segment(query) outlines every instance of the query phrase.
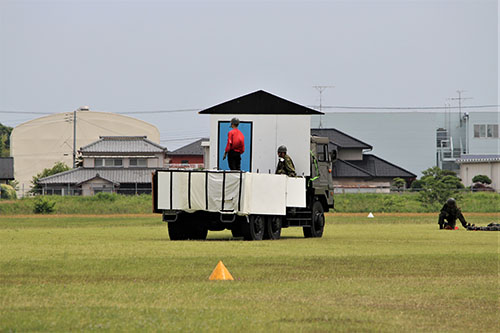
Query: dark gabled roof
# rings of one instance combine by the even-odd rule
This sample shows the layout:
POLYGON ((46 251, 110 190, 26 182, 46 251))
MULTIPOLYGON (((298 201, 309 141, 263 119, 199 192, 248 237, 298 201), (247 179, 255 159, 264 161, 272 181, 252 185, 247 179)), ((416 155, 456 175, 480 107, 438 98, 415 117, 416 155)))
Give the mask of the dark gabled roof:
POLYGON ((100 136, 99 140, 96 141, 79 149, 83 153, 153 153, 158 153, 165 152, 166 148, 151 141, 145 136, 100 136))
POLYGON ((362 169, 343 160, 338 160, 333 164, 332 177, 335 178, 372 178, 373 175, 362 169))
POLYGON ((261 90, 242 96, 203 110, 198 113, 203 114, 261 114, 302 115, 323 114, 322 112, 303 106, 261 90))
POLYGON ((210 140, 207 138, 203 138, 182 147, 168 153, 168 155, 201 155, 201 157, 204 153, 204 149, 201 145, 202 142, 210 140))
POLYGON ((394 178, 398 177, 403 178, 416 178, 417 176, 409 171, 402 168, 380 158, 374 155, 368 154, 363 154, 363 160, 355 161, 347 161, 351 164, 369 173, 375 177, 394 178))
POLYGON ((102 178, 111 182, 123 184, 124 183, 151 183, 153 173, 155 169, 145 168, 77 168, 39 179, 38 184, 44 185, 47 184, 78 184, 87 181, 96 177, 102 178))
POLYGON ((318 136, 328 137, 331 143, 340 148, 349 149, 347 148, 368 149, 372 150, 372 146, 357 139, 334 128, 322 129, 314 128, 316 129, 311 129, 311 134, 318 136))
POLYGON ((0 157, 0 179, 5 180, 14 180, 14 168, 13 157, 0 157))

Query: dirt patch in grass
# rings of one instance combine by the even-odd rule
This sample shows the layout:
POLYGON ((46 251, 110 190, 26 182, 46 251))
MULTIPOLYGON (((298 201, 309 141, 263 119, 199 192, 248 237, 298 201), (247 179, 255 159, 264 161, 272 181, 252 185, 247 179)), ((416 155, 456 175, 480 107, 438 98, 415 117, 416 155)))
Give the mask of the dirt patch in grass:
MULTIPOLYGON (((389 216, 398 217, 411 217, 422 216, 420 217, 429 216, 437 216, 440 212, 434 212, 432 213, 374 213, 375 216, 386 217, 391 217, 389 216)), ((355 216, 365 217, 369 214, 365 213, 345 213, 329 212, 324 215, 330 217, 338 216, 339 217, 357 217, 355 216)), ((500 218, 500 213, 481 213, 473 212, 469 213, 464 211, 464 215, 469 216, 480 216, 493 217, 500 218)))
POLYGON ((42 218, 50 219, 57 218, 80 217, 100 217, 105 218, 128 217, 140 217, 138 218, 147 217, 157 217, 161 218, 161 214, 147 213, 149 214, 24 214, 4 215, 0 216, 0 218, 27 218, 34 217, 44 219, 42 218))

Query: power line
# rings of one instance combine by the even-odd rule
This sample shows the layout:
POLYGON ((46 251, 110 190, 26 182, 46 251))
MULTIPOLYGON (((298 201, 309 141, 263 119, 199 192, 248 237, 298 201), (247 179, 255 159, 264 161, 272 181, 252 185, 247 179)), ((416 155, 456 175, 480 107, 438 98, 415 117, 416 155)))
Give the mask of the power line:
MULTIPOLYGON (((168 113, 172 113, 193 112, 197 112, 203 110, 201 109, 175 109, 171 110, 140 110, 136 111, 118 112, 112 112, 110 113, 123 114, 143 114, 168 113)), ((43 112, 27 111, 5 110, 0 110, 0 113, 13 114, 34 114, 49 115, 63 113, 68 113, 68 111, 60 112, 43 112)), ((92 111, 97 112, 99 111, 92 110, 92 111)), ((110 112, 108 111, 103 111, 106 112, 110 112)))
MULTIPOLYGON (((326 105, 321 105, 321 109, 348 109, 371 110, 432 110, 455 109, 493 108, 498 108, 500 105, 496 104, 487 105, 457 106, 452 106, 448 107, 444 106, 377 106, 340 106, 336 105, 332 106, 326 105)), ((175 109, 173 110, 147 110, 139 111, 117 112, 111 112, 109 113, 124 114, 146 114, 169 113, 199 112, 203 109, 175 109)), ((60 112, 43 112, 27 111, 5 110, 0 110, 0 113, 7 114, 29 114, 52 115, 63 113, 69 113, 68 111, 60 112)), ((319 108, 317 105, 308 105, 308 107, 319 108)))
MULTIPOLYGON (((464 106, 462 105, 461 107, 457 106, 426 106, 404 107, 396 106, 398 107, 374 106, 322 106, 323 109, 349 109, 370 110, 431 110, 454 109, 463 109, 486 108, 496 108, 500 107, 500 105, 484 105, 464 106)), ((309 107, 317 108, 317 106, 311 105, 309 107)))
POLYGON ((158 113, 169 113, 188 112, 197 112, 203 110, 201 109, 181 109, 177 110, 152 110, 140 111, 120 112, 116 112, 114 113, 121 114, 138 114, 153 113, 151 114, 158 113))

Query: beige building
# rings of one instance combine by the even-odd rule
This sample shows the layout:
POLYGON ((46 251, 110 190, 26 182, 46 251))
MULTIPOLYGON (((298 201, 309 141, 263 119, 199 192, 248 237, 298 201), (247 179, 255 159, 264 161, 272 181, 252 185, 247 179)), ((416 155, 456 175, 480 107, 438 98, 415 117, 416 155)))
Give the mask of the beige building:
POLYGON ((472 178, 478 175, 487 175, 492 181, 491 187, 497 192, 500 192, 500 155, 464 155, 456 161, 460 166, 460 177, 464 185, 467 187, 473 185, 472 178))
POLYGON ((104 112, 89 111, 88 108, 81 108, 75 112, 59 113, 35 119, 24 123, 14 128, 11 134, 11 155, 14 159, 14 177, 19 183, 19 191, 18 196, 26 195, 31 187, 32 177, 39 173, 44 169, 53 167, 56 162, 63 162, 69 166, 73 167, 73 150, 77 151, 82 147, 98 140, 100 136, 146 136, 150 141, 160 144, 160 134, 156 126, 134 118, 122 115, 104 112), (76 113, 76 144, 74 148, 74 117, 76 113))

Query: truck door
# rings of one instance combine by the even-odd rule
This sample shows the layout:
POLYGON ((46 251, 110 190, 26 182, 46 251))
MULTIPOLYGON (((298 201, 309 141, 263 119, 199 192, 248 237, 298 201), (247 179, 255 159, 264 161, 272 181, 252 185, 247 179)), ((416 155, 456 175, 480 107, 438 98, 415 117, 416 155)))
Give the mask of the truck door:
POLYGON ((331 178, 329 158, 328 149, 328 144, 316 143, 316 152, 318 168, 319 173, 317 181, 318 186, 328 188, 329 182, 329 178, 331 178))

